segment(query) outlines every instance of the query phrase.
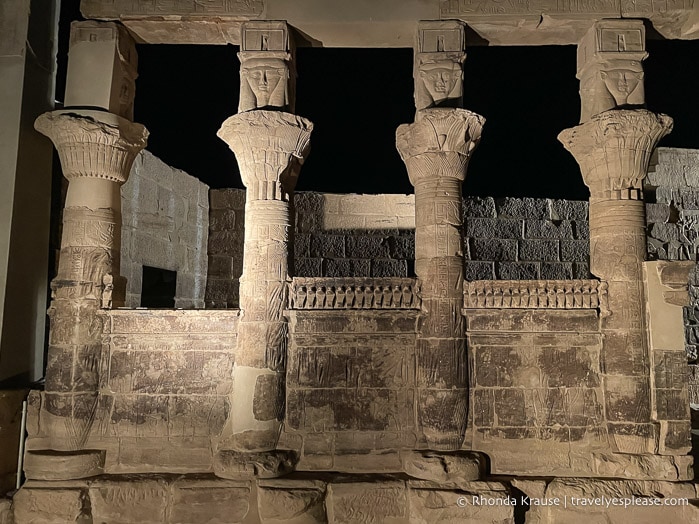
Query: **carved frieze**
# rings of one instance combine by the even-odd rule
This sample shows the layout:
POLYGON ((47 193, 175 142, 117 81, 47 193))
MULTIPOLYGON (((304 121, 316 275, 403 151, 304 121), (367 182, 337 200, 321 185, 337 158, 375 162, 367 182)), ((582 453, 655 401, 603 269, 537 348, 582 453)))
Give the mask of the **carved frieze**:
POLYGON ((413 279, 396 278, 392 279, 320 278, 293 278, 291 286, 289 308, 294 309, 420 309, 420 301, 417 281, 413 279))
POLYGON ((118 17, 124 15, 194 15, 205 16, 224 15, 259 16, 263 11, 265 2, 261 0, 81 0, 81 10, 86 17, 96 16, 105 17, 118 17))
POLYGON ((491 281, 464 281, 464 308, 491 309, 599 309, 604 313, 608 310, 607 297, 607 283, 599 280, 569 280, 491 281))

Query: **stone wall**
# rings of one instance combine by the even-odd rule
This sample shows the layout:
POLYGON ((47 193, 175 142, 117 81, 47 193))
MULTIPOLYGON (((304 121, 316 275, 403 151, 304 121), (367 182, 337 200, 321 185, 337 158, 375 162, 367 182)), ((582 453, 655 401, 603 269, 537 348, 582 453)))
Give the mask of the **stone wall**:
POLYGON ((175 308, 204 308, 204 296, 207 273, 206 245, 209 232, 208 186, 180 170, 172 168, 147 151, 143 151, 135 161, 128 182, 122 186, 122 235, 121 274, 127 278, 126 307, 137 307, 141 305, 142 269, 144 265, 177 272, 175 308))
MULTIPOLYGON (((494 198, 465 197, 464 202, 465 226, 464 230, 465 276, 467 280, 502 279, 589 279, 589 240, 586 202, 527 198, 494 198)), ((296 217, 294 244, 294 275, 301 277, 404 277, 414 275, 414 195, 376 195, 297 193, 294 198, 296 217)), ((235 189, 211 190, 209 252, 209 275, 206 297, 207 307, 235 307, 238 303, 238 279, 242 271, 242 251, 244 231, 244 191, 235 189)))

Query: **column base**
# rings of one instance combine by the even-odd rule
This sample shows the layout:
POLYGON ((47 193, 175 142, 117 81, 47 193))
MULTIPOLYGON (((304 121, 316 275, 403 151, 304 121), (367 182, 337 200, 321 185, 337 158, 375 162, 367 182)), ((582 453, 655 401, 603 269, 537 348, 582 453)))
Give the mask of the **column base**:
POLYGON ((217 477, 228 479, 236 479, 240 480, 274 478, 281 477, 293 472, 298 461, 298 456, 296 452, 289 450, 275 450, 263 452, 243 452, 228 450, 221 450, 214 456, 214 472, 217 477))
POLYGON ((24 460, 24 471, 27 479, 44 480, 67 480, 93 477, 104 473, 106 451, 99 450, 62 451, 46 450, 39 451, 27 451, 24 460))

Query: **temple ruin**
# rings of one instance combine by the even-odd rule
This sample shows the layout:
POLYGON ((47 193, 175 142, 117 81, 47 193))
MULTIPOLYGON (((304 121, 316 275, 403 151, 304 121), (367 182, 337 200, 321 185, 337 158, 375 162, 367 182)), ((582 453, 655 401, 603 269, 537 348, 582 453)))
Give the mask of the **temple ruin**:
MULTIPOLYGON (((57 274, 51 283, 45 388, 29 391, 22 484, 11 499, 0 499, 0 523, 458 523, 699 522, 699 484, 695 484, 690 405, 699 411, 699 269, 699 151, 655 147, 673 129, 672 117, 646 109, 643 64, 649 31, 666 38, 699 38, 699 10, 693 2, 501 2, 494 0, 388 1, 345 5, 307 0, 81 0, 85 20, 72 23, 65 103, 60 110, 34 103, 33 129, 24 129, 21 96, 9 123, 20 146, 28 135, 44 149, 33 158, 49 171, 52 142, 67 182, 57 274), (463 197, 462 186, 480 141, 487 140, 488 119, 463 107, 463 66, 469 45, 576 44, 581 110, 579 125, 560 130, 558 141, 578 161, 590 202, 555 199, 463 197), (314 123, 295 112, 296 46, 335 47, 413 47, 415 117, 396 129, 395 144, 415 195, 293 194, 313 141, 314 123), (234 44, 239 47, 241 89, 237 112, 222 123, 218 134, 236 157, 245 189, 213 189, 146 151, 149 131, 133 119, 138 43, 234 44), (146 267, 160 286, 147 301, 146 267)), ((0 7, 0 48, 14 58, 25 43, 28 0, 15 0, 0 7)), ((0 441, 15 451, 21 392, 0 393, 0 441)), ((9 330, 12 264, 2 266, 1 319, 9 330)), ((10 209, 0 247, 9 258, 13 216, 10 209)), ((11 479, 16 455, 9 453, 1 477, 11 479)), ((1 359, 15 362, 4 345, 1 359)), ((38 352, 32 369, 42 368, 38 352)))

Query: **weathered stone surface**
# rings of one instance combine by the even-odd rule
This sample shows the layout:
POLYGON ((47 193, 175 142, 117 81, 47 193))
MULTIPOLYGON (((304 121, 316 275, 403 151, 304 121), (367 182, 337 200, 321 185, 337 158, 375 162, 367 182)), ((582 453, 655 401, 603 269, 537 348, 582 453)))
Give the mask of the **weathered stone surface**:
POLYGON ((175 524, 200 523, 221 523, 225 522, 236 523, 243 522, 250 512, 250 503, 251 487, 246 483, 220 479, 210 480, 195 480, 184 479, 173 482, 171 500, 169 510, 169 522, 175 524))
POLYGON ((30 479, 49 480, 58 480, 93 477, 104 472, 105 456, 105 451, 92 451, 86 450, 68 453, 49 451, 27 451, 24 464, 25 475, 30 479))
POLYGON ((328 492, 327 505, 329 521, 340 524, 370 524, 376 522, 382 522, 387 524, 403 522, 407 516, 407 491, 403 482, 395 481, 378 481, 376 482, 360 482, 332 483, 328 485, 328 492))
POLYGON ((320 482, 304 481, 298 482, 291 481, 283 483, 273 484, 263 482, 259 483, 257 492, 260 521, 264 524, 293 524, 297 523, 324 524, 328 522, 325 504, 325 486, 320 482))
POLYGON ((279 450, 266 452, 240 452, 225 450, 217 453, 214 462, 214 470, 217 476, 223 478, 236 479, 275 478, 288 474, 293 470, 298 459, 297 455, 292 451, 279 450))
POLYGON ((87 521, 90 517, 90 507, 84 493, 78 489, 63 489, 59 488, 47 489, 36 488, 25 486, 13 497, 13 503, 14 523, 19 524, 25 523, 48 524, 82 523, 87 521))
POLYGON ((460 486, 462 483, 480 479, 484 471, 484 462, 481 456, 471 453, 457 453, 453 454, 416 451, 412 452, 405 452, 401 457, 405 473, 415 478, 460 486))

